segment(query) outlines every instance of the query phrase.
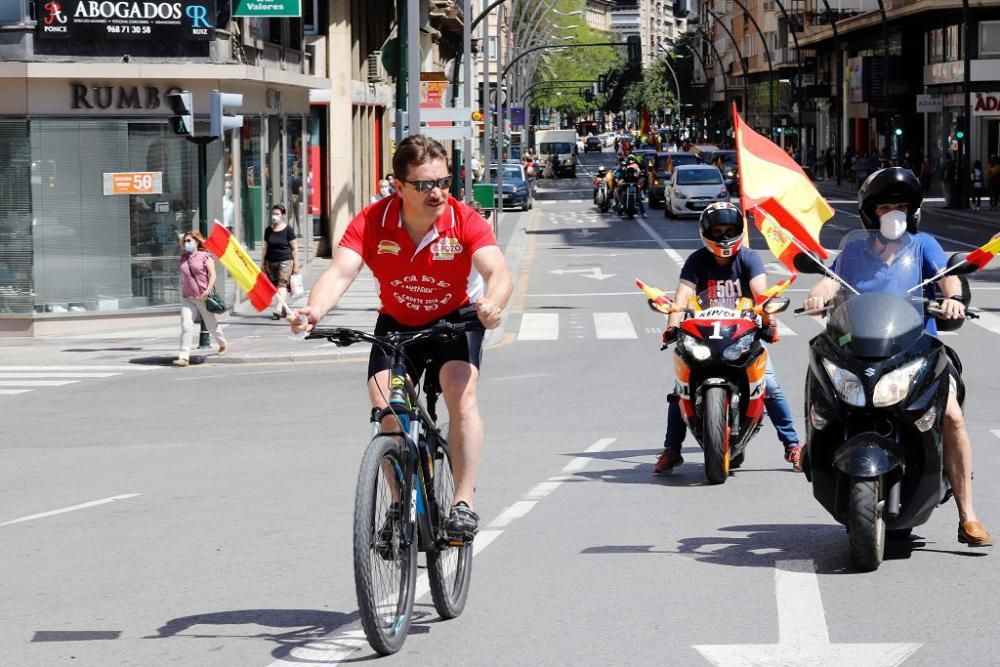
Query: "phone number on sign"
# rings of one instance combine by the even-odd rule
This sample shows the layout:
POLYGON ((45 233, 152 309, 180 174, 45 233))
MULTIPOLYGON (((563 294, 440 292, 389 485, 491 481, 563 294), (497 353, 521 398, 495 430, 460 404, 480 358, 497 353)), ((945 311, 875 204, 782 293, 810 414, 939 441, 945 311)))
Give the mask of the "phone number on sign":
POLYGON ((110 25, 106 27, 107 32, 111 34, 151 34, 151 26, 128 26, 110 25))

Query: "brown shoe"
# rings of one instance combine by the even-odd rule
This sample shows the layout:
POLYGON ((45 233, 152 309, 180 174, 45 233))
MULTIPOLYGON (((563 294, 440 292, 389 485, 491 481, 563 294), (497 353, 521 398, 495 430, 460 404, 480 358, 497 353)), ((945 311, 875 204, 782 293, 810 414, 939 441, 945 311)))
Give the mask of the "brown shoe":
POLYGON ((179 367, 185 367, 189 366, 189 360, 179 358, 172 361, 173 365, 179 367))
POLYGON ((993 545, 992 537, 978 521, 970 521, 968 522, 960 523, 958 531, 958 541, 971 547, 988 547, 993 545))
POLYGON ((227 346, 223 345, 222 347, 221 345, 217 353, 217 356, 225 356, 227 353, 227 346))

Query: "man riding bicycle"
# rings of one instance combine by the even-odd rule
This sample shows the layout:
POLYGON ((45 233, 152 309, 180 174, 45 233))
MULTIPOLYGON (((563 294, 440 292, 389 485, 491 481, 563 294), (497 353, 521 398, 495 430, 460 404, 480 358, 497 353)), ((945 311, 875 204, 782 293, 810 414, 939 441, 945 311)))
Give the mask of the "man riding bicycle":
MULTIPOLYGON (((699 226, 704 247, 691 254, 682 268, 674 302, 683 308, 691 298, 707 290, 722 295, 758 297, 767 289, 765 268, 761 259, 752 249, 741 247, 745 232, 745 221, 739 208, 728 202, 718 202, 710 205, 703 211, 699 220, 699 226)), ((764 400, 768 415, 784 448, 785 458, 797 473, 801 471, 799 438, 795 430, 791 411, 768 356, 765 377, 766 391, 764 400)), ((668 396, 668 417, 663 452, 659 455, 653 471, 657 475, 667 474, 683 463, 681 448, 686 432, 676 392, 668 396)), ((683 317, 683 312, 669 314, 667 328, 663 333, 663 343, 670 344, 676 340, 677 328, 683 317)), ((767 329, 766 342, 774 342, 778 339, 777 326, 765 313, 763 323, 767 329)))
MULTIPOLYGON (((488 329, 497 328, 513 287, 506 263, 488 223, 477 212, 447 194, 451 181, 445 148, 438 142, 421 135, 412 135, 400 143, 393 157, 394 194, 362 210, 347 227, 330 265, 311 290, 308 305, 288 316, 294 333, 310 330, 335 306, 366 264, 378 282, 381 304, 374 334, 423 329, 441 320, 455 319, 458 309, 474 303, 479 321, 488 329)), ((455 482, 454 504, 446 524, 447 533, 463 540, 477 532, 479 516, 474 512, 474 491, 483 440, 483 428, 476 397, 484 332, 471 330, 456 338, 416 345, 408 353, 408 372, 415 383, 433 359, 439 367, 439 382, 450 418, 449 449, 455 482)), ((390 355, 376 345, 371 350, 368 368, 368 388, 373 409, 385 409, 389 395, 390 355)), ((399 431, 395 418, 387 417, 381 425, 384 432, 399 431)))

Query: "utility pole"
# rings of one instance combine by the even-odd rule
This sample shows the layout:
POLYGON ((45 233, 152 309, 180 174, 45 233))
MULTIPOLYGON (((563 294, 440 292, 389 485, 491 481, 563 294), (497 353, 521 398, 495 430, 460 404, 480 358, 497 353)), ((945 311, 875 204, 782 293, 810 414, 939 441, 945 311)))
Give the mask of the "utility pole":
MULTIPOLYGON (((464 21, 463 38, 463 51, 465 55, 463 62, 463 87, 466 106, 471 110, 475 108, 472 100, 473 92, 472 74, 473 74, 471 40, 472 27, 471 0, 463 0, 463 17, 464 21)), ((472 151, 472 140, 471 136, 463 140, 463 154, 466 167, 465 172, 465 181, 464 185, 466 202, 471 201, 472 193, 473 176, 471 167, 472 151)))
MULTIPOLYGON (((420 10, 421 0, 407 0, 407 9, 408 17, 406 29, 408 43, 406 56, 408 62, 407 71, 408 123, 408 134, 413 135, 421 132, 420 118, 421 86, 421 60, 420 27, 421 19, 420 10)), ((397 1, 402 4, 402 0, 397 1)))
POLYGON ((397 14, 397 41, 398 47, 397 51, 398 71, 396 82, 395 100, 396 104, 396 117, 395 140, 397 145, 406 137, 406 130, 404 118, 408 108, 407 99, 408 51, 407 10, 403 0, 397 0, 396 6, 397 14))

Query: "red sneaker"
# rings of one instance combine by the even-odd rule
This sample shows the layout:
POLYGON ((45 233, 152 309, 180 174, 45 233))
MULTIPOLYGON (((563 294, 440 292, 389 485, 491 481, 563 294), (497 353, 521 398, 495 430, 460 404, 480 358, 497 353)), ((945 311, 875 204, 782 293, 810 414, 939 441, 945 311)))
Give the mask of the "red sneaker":
POLYGON ((795 472, 802 472, 801 455, 802 447, 798 445, 794 445, 786 448, 785 453, 785 460, 792 464, 792 470, 795 472))
POLYGON ((684 461, 679 451, 667 448, 659 455, 653 470, 654 474, 659 475, 665 475, 671 473, 677 466, 681 465, 684 461))

